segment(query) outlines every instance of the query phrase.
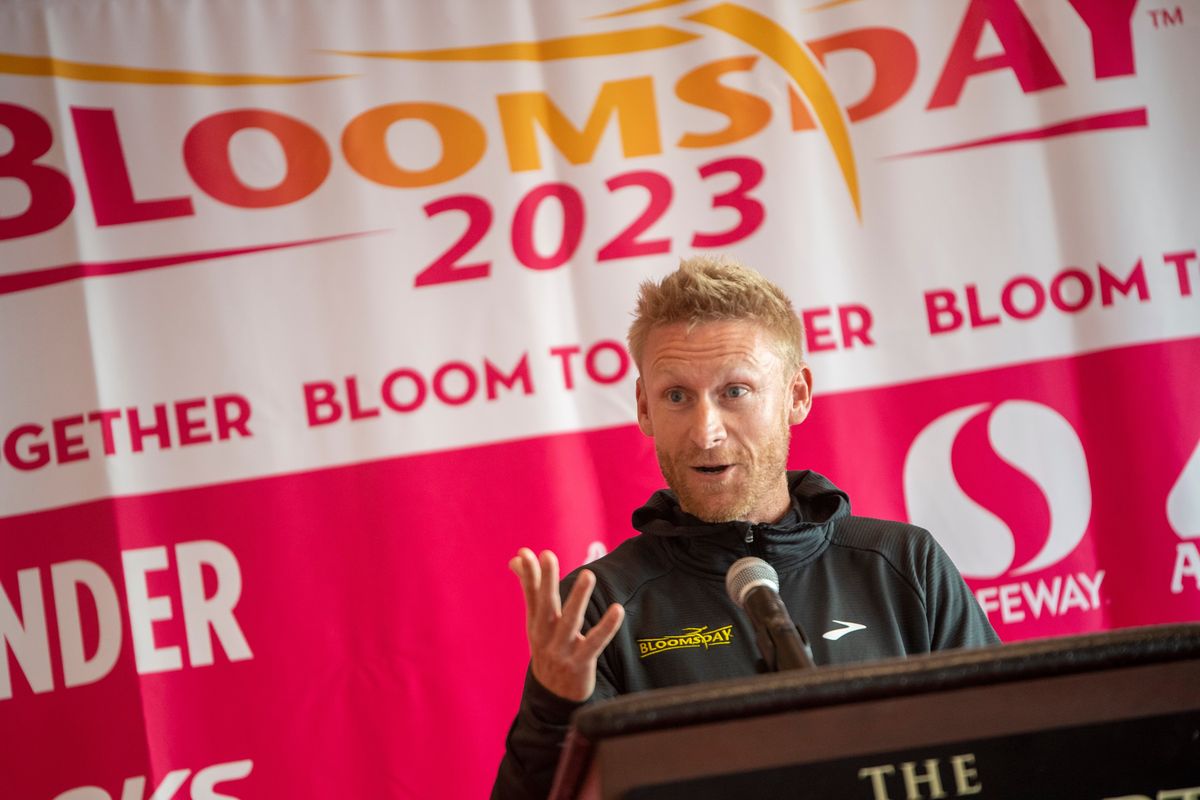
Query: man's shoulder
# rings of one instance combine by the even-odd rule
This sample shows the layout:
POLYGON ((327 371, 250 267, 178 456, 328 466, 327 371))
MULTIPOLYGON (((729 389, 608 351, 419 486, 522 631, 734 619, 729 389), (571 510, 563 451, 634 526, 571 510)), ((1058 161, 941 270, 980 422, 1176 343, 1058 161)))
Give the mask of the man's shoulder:
POLYGON ((840 520, 830 534, 831 546, 874 553, 898 567, 913 565, 924 561, 938 552, 938 546, 929 531, 921 527, 904 522, 851 515, 840 520))
POLYGON ((580 569, 587 568, 595 574, 599 585, 611 601, 625 603, 647 582, 670 572, 670 564, 660 545, 650 535, 638 534, 624 541, 609 553, 582 566, 571 574, 572 580, 580 569))

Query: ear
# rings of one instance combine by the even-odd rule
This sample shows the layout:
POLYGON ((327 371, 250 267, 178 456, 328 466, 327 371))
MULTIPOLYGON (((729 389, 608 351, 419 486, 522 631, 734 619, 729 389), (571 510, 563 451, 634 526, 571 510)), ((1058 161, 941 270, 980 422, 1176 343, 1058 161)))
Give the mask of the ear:
POLYGON ((640 376, 636 382, 636 400, 638 423, 641 430, 646 436, 653 437, 653 427, 650 416, 648 406, 648 399, 643 381, 640 376))
POLYGON ((792 379, 789 388, 790 397, 789 420, 789 425, 796 425, 804 421, 808 414, 812 403, 812 375, 809 366, 802 362, 792 379))

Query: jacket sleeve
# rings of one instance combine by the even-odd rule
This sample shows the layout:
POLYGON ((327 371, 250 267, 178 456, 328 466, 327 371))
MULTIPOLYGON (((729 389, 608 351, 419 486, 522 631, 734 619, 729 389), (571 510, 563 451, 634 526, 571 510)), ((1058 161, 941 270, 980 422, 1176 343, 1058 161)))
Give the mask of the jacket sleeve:
MULTIPOLYGON (((598 664, 595 690, 587 702, 576 702, 559 697, 541 685, 528 668, 519 710, 506 738, 506 748, 491 794, 492 800, 545 800, 549 795, 558 762, 568 730, 571 716, 576 710, 590 703, 618 694, 606 654, 601 654, 598 664)), ((585 613, 584 632, 597 622, 605 609, 595 591, 585 613)), ((574 578, 574 574, 561 584, 560 591, 564 599, 574 578)))
POLYGON ((558 697, 542 686, 528 669, 519 711, 507 735, 505 754, 501 762, 491 796, 495 800, 544 800, 549 794, 558 760, 568 728, 571 714, 587 703, 578 703, 558 697))
POLYGON ((932 650, 940 650, 967 647, 977 647, 1000 644, 1000 640, 969 588, 949 557, 933 538, 929 535, 926 562, 926 606, 932 650))

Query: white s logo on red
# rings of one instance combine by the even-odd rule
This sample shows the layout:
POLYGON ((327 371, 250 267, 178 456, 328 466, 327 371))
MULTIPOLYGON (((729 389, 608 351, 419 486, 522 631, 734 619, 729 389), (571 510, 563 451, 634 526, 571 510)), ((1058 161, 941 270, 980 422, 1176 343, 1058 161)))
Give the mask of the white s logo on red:
POLYGON ((980 403, 947 412, 926 426, 915 438, 906 457, 903 472, 903 486, 909 521, 930 529, 965 577, 989 579, 1008 574, 1019 576, 1043 570, 1068 556, 1081 543, 1091 519, 1092 497, 1087 460, 1078 434, 1066 419, 1047 405, 1012 399, 998 404, 980 403), (965 425, 986 413, 987 442, 996 457, 1028 479, 1044 497, 1050 513, 1048 532, 1016 531, 963 490, 953 464, 951 452, 965 425), (1018 536, 1044 536, 1031 557, 1014 564, 1018 536))

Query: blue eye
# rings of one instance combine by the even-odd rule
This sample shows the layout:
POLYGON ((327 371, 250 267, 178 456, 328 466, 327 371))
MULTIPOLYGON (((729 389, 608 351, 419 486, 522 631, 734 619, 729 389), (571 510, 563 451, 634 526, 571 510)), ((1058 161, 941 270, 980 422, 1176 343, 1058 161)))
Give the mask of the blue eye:
POLYGON ((743 396, 749 392, 748 388, 744 386, 731 386, 726 391, 727 396, 734 398, 737 398, 743 396))
POLYGON ((675 389, 667 391, 666 398, 670 403, 680 403, 684 401, 685 395, 682 390, 675 389))

